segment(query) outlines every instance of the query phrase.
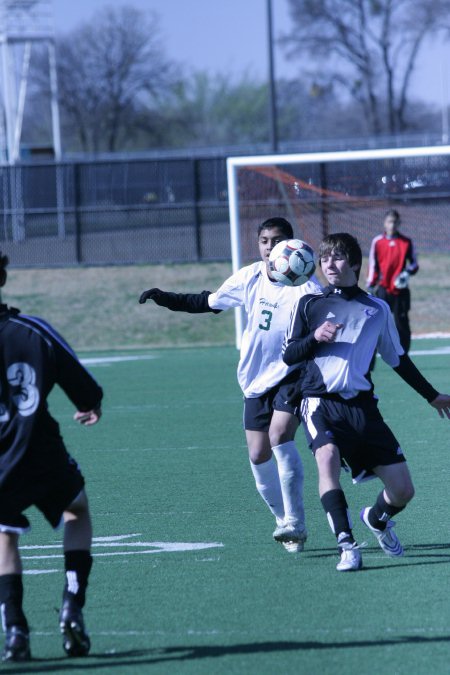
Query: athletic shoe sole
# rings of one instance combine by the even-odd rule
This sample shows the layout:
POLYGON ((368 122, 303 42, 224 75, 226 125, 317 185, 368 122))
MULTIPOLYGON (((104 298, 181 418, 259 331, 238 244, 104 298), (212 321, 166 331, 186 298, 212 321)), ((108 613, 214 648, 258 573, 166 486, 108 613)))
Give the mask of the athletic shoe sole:
POLYGON ((11 662, 23 662, 31 660, 31 653, 29 643, 29 635, 25 633, 20 629, 13 627, 12 629, 8 629, 7 632, 4 650, 1 655, 1 661, 6 663, 11 662))
POLYGON ((60 621, 60 630, 63 637, 63 647, 67 655, 71 657, 86 656, 89 652, 91 646, 89 637, 81 626, 75 621, 60 621))
POLYGON ((295 541, 291 541, 287 542, 280 542, 288 553, 299 553, 303 552, 304 548, 304 541, 300 541, 296 542, 295 541))
POLYGON ((281 543, 304 543, 307 539, 307 533, 306 529, 301 529, 303 530, 287 527, 283 528, 279 527, 274 531, 273 536, 274 540, 281 543))
POLYGON ((360 518, 362 522, 374 535, 384 553, 390 557, 400 557, 404 553, 403 548, 397 536, 393 530, 394 522, 392 521, 388 521, 386 530, 380 530, 372 526, 369 521, 368 517, 371 507, 364 507, 360 513, 360 518))

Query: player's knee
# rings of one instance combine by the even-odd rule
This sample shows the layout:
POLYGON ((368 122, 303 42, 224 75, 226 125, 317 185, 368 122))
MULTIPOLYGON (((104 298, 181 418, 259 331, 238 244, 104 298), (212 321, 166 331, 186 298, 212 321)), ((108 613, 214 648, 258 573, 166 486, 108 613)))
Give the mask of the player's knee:
POLYGON ((83 490, 72 502, 64 511, 64 521, 75 520, 89 515, 89 506, 87 497, 85 492, 83 490))
POLYGON ((406 504, 412 500, 415 494, 415 490, 413 485, 412 483, 408 483, 408 484, 403 485, 400 490, 400 494, 398 495, 398 499, 400 499, 403 504, 406 504))
POLYGON ((413 484, 410 482, 406 482, 402 484, 397 486, 396 486, 394 490, 391 490, 389 496, 391 502, 398 506, 404 506, 410 502, 414 498, 415 490, 413 484))
POLYGON ((340 457, 338 448, 332 444, 328 444, 321 447, 316 450, 315 455, 316 461, 319 469, 326 469, 332 467, 336 465, 340 466, 340 457))
POLYGON ((13 550, 18 550, 19 534, 7 531, 3 531, 5 532, 0 532, 0 553, 5 552, 13 550))
POLYGON ((298 427, 298 422, 292 415, 287 419, 278 419, 274 416, 268 432, 269 436, 270 446, 274 447, 294 440, 296 431, 298 427))
POLYGON ((293 440, 292 434, 285 428, 275 427, 273 430, 272 427, 269 431, 269 438, 271 447, 277 446, 287 442, 293 440))
POLYGON ((256 464, 255 465, 264 463, 268 461, 272 458, 272 452, 270 448, 263 448, 260 447, 256 448, 249 448, 249 458, 252 464, 256 464))

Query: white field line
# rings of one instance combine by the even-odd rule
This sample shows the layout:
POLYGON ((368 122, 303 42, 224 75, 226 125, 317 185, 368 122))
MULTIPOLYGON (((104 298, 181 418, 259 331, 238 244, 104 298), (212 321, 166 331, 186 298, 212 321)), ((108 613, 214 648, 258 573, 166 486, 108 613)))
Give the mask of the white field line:
POLYGON ((409 352, 410 357, 411 356, 428 355, 449 355, 450 353, 450 346, 445 346, 447 347, 443 347, 436 349, 413 350, 409 352))
MULTIPOLYGON (((215 548, 223 548, 223 544, 219 542, 146 542, 139 541, 131 542, 124 542, 123 538, 130 538, 140 535, 134 534, 122 535, 101 538, 97 538, 93 541, 92 548, 96 548, 107 549, 112 548, 116 549, 103 552, 92 552, 93 557, 125 556, 190 551, 197 551, 215 548), (116 550, 125 548, 127 550, 116 550)), ((23 555, 21 556, 23 560, 49 560, 62 559, 64 556, 61 550, 61 543, 56 544, 40 545, 31 545, 21 546, 19 550, 34 551, 46 551, 50 549, 57 549, 61 552, 57 553, 23 555)))
POLYGON ((117 363, 135 361, 148 360, 152 360, 158 358, 156 355, 126 355, 122 356, 93 357, 83 358, 80 359, 81 363, 85 365, 93 365, 102 364, 117 363))
MULTIPOLYGON (((91 366, 127 362, 147 360, 152 360, 160 357, 154 355, 123 355, 125 356, 90 357, 80 359, 82 364, 91 366)), ((450 347, 443 347, 441 348, 426 350, 414 350, 409 353, 413 356, 418 355, 437 355, 450 354, 450 347)), ((426 339, 437 338, 439 339, 450 338, 450 333, 430 333, 428 334, 412 336, 417 339, 426 339)))
POLYGON ((446 332, 438 331, 439 332, 435 332, 416 334, 412 333, 412 338, 415 339, 443 339, 450 338, 450 332, 446 332))
MULTIPOLYGON (((255 636, 258 634, 253 630, 246 630, 241 628, 237 630, 209 629, 189 629, 174 631, 150 630, 119 630, 101 631, 89 630, 90 636, 110 636, 119 637, 140 636, 200 636, 219 635, 226 636, 239 635, 255 636)), ((318 642, 317 637, 321 636, 326 639, 328 635, 339 632, 343 635, 349 635, 358 634, 363 636, 367 634, 367 628, 363 626, 337 626, 333 629, 323 628, 315 628, 313 632, 306 631, 304 626, 289 628, 283 628, 283 635, 302 635, 302 642, 318 642)), ((407 629, 408 634, 423 635, 439 635, 448 639, 448 626, 444 622, 442 626, 434 626, 420 627, 412 626, 407 629)), ((392 643, 401 642, 403 637, 398 635, 398 628, 388 626, 384 630, 387 635, 392 635, 392 643)), ((32 635, 39 636, 50 636, 59 635, 59 631, 41 631, 35 630, 32 635)), ((180 651, 189 651, 191 647, 180 647, 180 651)), ((114 648, 104 653, 115 653, 114 648)), ((335 649, 332 644, 329 649, 335 649)))

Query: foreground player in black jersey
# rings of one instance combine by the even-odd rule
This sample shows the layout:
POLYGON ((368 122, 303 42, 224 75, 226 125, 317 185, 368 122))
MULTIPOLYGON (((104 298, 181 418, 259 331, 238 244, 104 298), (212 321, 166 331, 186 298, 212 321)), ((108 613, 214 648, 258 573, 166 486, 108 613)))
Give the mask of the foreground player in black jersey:
MULTIPOLYGON (((92 529, 88 503, 84 488, 84 479, 76 463, 66 451, 57 423, 49 413, 46 399, 55 384, 59 385, 76 407, 75 420, 86 426, 94 425, 101 416, 102 390, 80 363, 72 350, 50 325, 35 317, 24 316, 17 310, 0 303, 0 601, 6 638, 2 661, 24 661, 30 659, 29 628, 22 606, 23 590, 21 561, 18 546, 19 535, 29 530, 29 521, 23 512, 34 504, 54 528, 64 521, 64 551, 66 578, 59 618, 65 652, 70 656, 87 655, 91 642, 84 628, 82 611, 92 559, 90 553, 92 529)), ((6 283, 8 257, 0 253, 0 288, 6 283)))
POLYGON ((357 285, 362 259, 361 249, 355 238, 346 233, 328 235, 319 247, 320 266, 329 284, 321 294, 302 296, 295 309, 283 348, 283 358, 288 365, 303 363, 301 386, 303 398, 301 408, 305 434, 316 459, 319 476, 319 494, 333 532, 336 536, 341 557, 337 567, 338 571, 359 570, 362 566, 361 553, 354 539, 347 503, 340 482, 341 463, 348 465, 356 482, 376 476, 385 484, 374 505, 361 510, 361 520, 374 534, 384 552, 390 556, 402 555, 403 549, 393 529, 392 517, 403 510, 415 493, 405 458, 398 442, 379 412, 370 376, 370 363, 376 348, 384 360, 413 388, 437 409, 440 416, 450 418, 450 395, 439 394, 417 369, 400 345, 399 336, 387 303, 364 292, 357 285))

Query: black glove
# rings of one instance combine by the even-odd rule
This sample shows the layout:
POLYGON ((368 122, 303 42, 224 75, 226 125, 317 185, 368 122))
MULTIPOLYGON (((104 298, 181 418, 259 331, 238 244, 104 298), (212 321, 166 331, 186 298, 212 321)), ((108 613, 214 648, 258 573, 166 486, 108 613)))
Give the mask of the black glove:
POLYGON ((143 292, 140 296, 139 301, 140 304, 144 304, 148 299, 154 300, 157 304, 159 304, 158 302, 164 294, 164 292, 157 288, 153 288, 143 292))
POLYGON ((144 304, 147 299, 151 299, 158 305, 167 308, 172 311, 181 311, 191 313, 200 313, 211 312, 216 314, 221 312, 222 310, 209 308, 208 298, 211 293, 206 290, 196 294, 179 294, 171 292, 166 292, 156 288, 152 288, 142 293, 139 299, 139 304, 144 304))

